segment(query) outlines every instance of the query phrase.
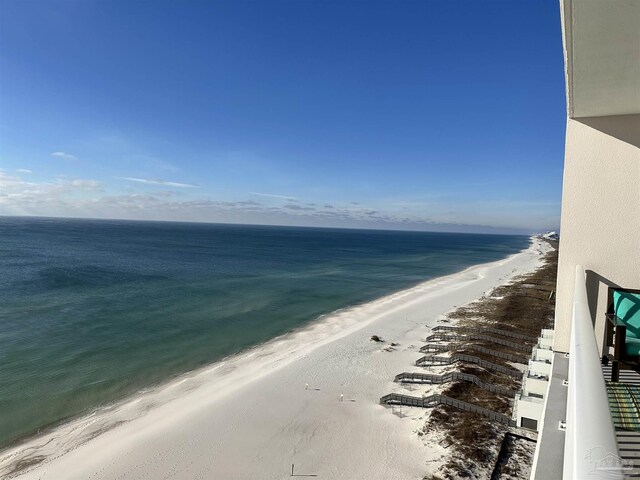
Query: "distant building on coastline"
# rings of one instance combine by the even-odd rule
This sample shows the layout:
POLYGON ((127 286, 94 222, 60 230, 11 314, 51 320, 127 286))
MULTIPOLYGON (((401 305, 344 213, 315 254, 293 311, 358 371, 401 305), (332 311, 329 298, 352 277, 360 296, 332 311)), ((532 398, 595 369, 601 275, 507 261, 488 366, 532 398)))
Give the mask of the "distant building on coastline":
MULTIPOLYGON (((573 479, 622 478, 640 473, 640 435, 639 388, 609 381, 620 365, 613 356, 612 342, 618 342, 618 352, 633 355, 634 330, 627 329, 627 336, 604 317, 620 304, 613 305, 614 291, 625 291, 629 303, 640 297, 627 290, 640 289, 640 0, 561 0, 567 103, 567 119, 560 244, 552 370, 538 429, 539 435, 531 478, 543 480, 560 478, 573 479)), ((625 318, 640 321, 638 304, 625 310, 625 318)), ((619 378, 634 378, 627 373, 619 378)))

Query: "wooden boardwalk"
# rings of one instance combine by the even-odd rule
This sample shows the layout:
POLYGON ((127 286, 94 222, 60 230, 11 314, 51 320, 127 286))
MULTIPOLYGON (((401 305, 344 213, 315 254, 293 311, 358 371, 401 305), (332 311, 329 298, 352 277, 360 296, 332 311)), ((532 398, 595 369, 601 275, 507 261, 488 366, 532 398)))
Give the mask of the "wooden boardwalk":
POLYGON ((461 342, 459 341, 480 340, 508 347, 517 351, 525 352, 530 354, 532 350, 532 345, 528 345, 521 343, 516 343, 506 340, 483 334, 472 334, 464 335, 440 333, 436 333, 426 337, 426 342, 448 341, 449 342, 454 341, 461 342))
POLYGON ((486 348, 479 345, 471 344, 449 344, 445 345, 433 344, 428 344, 422 347, 418 350, 423 353, 440 352, 444 352, 456 349, 472 350, 488 354, 514 363, 527 364, 527 361, 524 357, 515 355, 486 348))
POLYGON ((477 376, 460 372, 451 372, 441 375, 408 372, 404 372, 397 375, 393 381, 403 383, 442 384, 454 381, 463 381, 471 383, 485 390, 495 393, 511 397, 515 396, 516 391, 508 388, 484 382, 477 376))
POLYGON ((433 395, 425 397, 416 397, 405 395, 392 393, 384 396, 380 400, 380 404, 391 405, 402 405, 426 408, 431 408, 440 405, 447 405, 461 410, 479 414, 505 425, 516 427, 516 422, 512 418, 501 413, 472 404, 458 400, 442 395, 433 395))
POLYGON ((455 332, 461 334, 468 334, 473 333, 484 334, 488 334, 488 333, 510 338, 520 339, 528 342, 534 344, 538 341, 537 337, 533 337, 503 330, 494 328, 484 328, 445 326, 437 326, 432 329, 432 332, 455 332))
POLYGON ((446 357, 431 355, 422 357, 415 362, 415 366, 418 366, 450 365, 459 361, 476 364, 484 368, 502 373, 503 373, 517 379, 522 379, 523 375, 523 372, 490 362, 475 356, 464 354, 452 354, 451 356, 446 357))

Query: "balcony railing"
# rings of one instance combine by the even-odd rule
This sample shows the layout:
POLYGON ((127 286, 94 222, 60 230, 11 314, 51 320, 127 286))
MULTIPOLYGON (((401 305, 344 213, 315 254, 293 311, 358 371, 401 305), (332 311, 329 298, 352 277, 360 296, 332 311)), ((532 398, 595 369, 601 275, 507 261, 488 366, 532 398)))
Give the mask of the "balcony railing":
POLYGON ((615 431, 610 414, 605 382, 602 373, 599 355, 588 306, 585 271, 581 266, 576 266, 576 272, 570 349, 567 412, 563 478, 568 479, 602 478, 613 479, 622 479, 623 468, 616 441, 615 431))

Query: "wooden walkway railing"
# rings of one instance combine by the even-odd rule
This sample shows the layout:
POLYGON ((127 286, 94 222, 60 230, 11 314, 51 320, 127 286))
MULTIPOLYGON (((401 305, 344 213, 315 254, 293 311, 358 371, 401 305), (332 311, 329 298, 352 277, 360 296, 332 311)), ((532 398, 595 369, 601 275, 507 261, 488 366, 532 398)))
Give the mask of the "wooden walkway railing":
POLYGON ((469 363, 473 363, 487 369, 503 373, 517 379, 521 379, 523 376, 523 372, 505 367, 479 358, 474 356, 463 354, 453 354, 448 357, 444 357, 432 355, 422 357, 415 362, 415 366, 444 365, 449 365, 461 361, 469 363))
POLYGON ((521 356, 513 355, 508 353, 497 351, 473 344, 452 344, 446 345, 428 344, 422 347, 418 350, 423 353, 438 352, 443 352, 458 349, 472 350, 484 353, 516 363, 527 364, 527 360, 521 356))
POLYGON ((380 399, 380 404, 393 405, 400 405, 413 406, 427 408, 434 407, 440 404, 450 406, 461 410, 479 414, 484 416, 494 421, 510 426, 516 426, 516 422, 512 418, 500 413, 472 404, 458 400, 442 395, 433 395, 426 397, 416 397, 405 395, 392 393, 384 396, 380 399))
POLYGON ((461 334, 474 333, 489 333, 511 338, 520 339, 533 343, 537 343, 537 338, 513 332, 505 331, 499 329, 487 327, 488 328, 470 327, 465 327, 445 326, 437 326, 432 329, 433 332, 457 332, 461 334))
POLYGON ((399 374, 395 377, 394 381, 401 383, 419 383, 442 384, 458 380, 468 382, 488 391, 511 397, 515 395, 516 391, 508 388, 484 382, 477 376, 460 372, 452 372, 442 375, 429 374, 409 372, 404 372, 399 374))
POLYGON ((518 351, 526 352, 530 353, 532 350, 532 345, 527 345, 520 343, 516 343, 494 337, 489 335, 479 334, 460 335, 456 334, 435 333, 426 338, 426 342, 439 341, 458 341, 481 340, 508 347, 518 351))

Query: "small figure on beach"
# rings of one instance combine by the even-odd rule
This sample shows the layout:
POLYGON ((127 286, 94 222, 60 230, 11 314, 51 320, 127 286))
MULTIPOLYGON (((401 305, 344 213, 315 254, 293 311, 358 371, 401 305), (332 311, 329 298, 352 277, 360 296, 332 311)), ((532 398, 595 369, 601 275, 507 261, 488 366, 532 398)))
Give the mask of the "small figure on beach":
POLYGON ((305 390, 308 390, 309 389, 309 385, 307 382, 305 385, 305 390))
POLYGON ((340 394, 340 402, 342 402, 344 397, 343 394, 340 394))

